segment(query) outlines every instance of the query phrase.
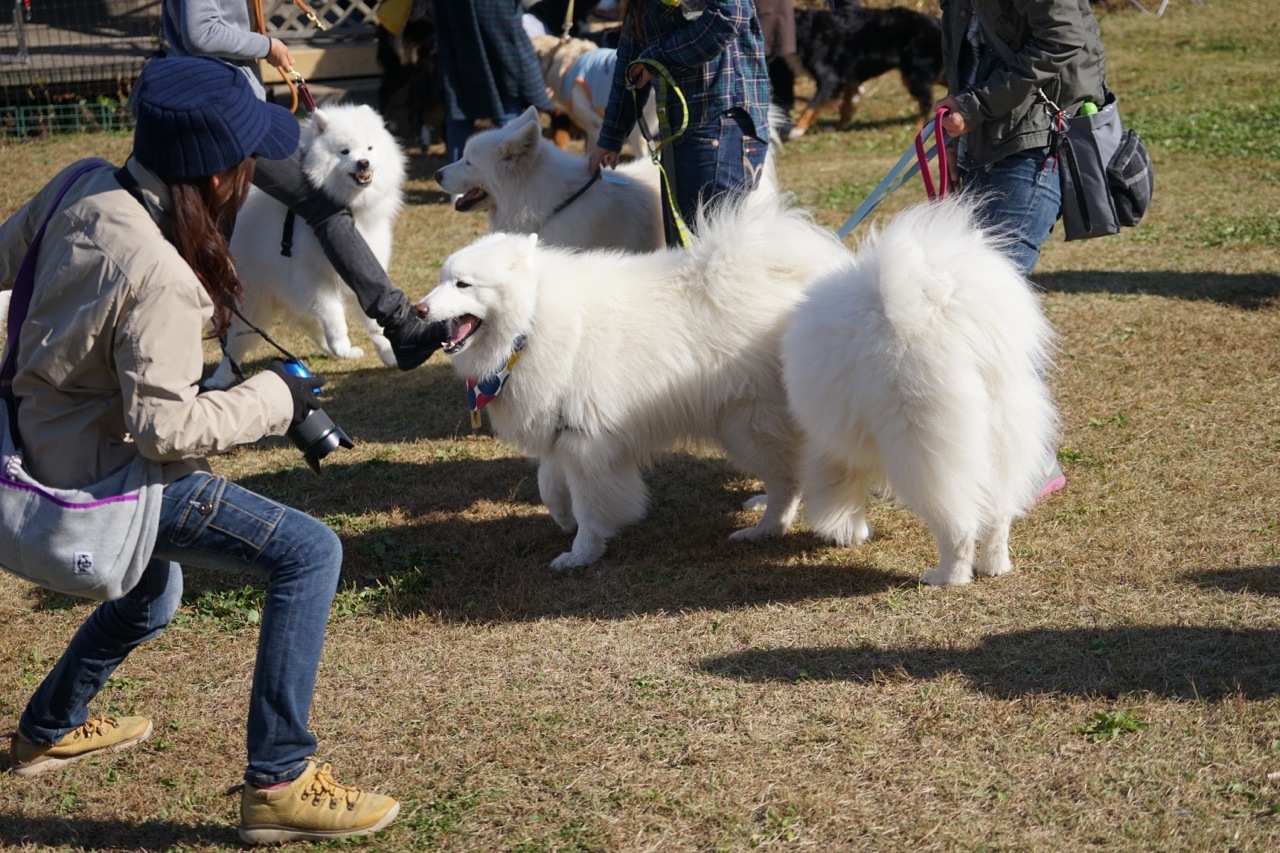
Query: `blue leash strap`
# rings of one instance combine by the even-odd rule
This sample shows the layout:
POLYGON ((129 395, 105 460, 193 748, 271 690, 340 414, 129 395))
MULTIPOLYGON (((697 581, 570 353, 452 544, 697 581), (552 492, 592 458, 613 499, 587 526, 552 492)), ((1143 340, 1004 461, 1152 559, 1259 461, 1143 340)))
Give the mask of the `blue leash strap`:
MULTIPOLYGON (((889 195, 921 170, 920 161, 914 143, 890 170, 871 193, 836 232, 839 239, 843 240, 859 224, 889 195)), ((933 130, 936 120, 934 118, 922 128, 921 137, 927 138, 933 130)), ((926 151, 925 159, 932 159, 937 153, 936 143, 926 151)))

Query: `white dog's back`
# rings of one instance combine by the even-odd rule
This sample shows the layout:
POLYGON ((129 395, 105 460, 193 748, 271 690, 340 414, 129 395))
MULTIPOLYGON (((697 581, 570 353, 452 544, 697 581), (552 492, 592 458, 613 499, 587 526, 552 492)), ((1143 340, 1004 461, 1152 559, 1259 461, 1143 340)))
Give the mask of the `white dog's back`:
POLYGON ((965 583, 972 577, 975 539, 983 543, 976 567, 981 574, 1000 574, 1009 569, 1006 541, 1009 522, 1032 503, 1043 480, 1045 455, 1052 447, 1058 417, 1044 383, 1051 330, 1028 283, 992 240, 974 224, 972 211, 964 201, 913 207, 868 239, 849 266, 815 281, 784 342, 783 353, 792 410, 808 437, 804 481, 806 515, 817 533, 847 545, 867 538, 864 507, 867 490, 888 481, 896 494, 927 521, 940 542, 941 567, 925 575, 930 583, 965 583))

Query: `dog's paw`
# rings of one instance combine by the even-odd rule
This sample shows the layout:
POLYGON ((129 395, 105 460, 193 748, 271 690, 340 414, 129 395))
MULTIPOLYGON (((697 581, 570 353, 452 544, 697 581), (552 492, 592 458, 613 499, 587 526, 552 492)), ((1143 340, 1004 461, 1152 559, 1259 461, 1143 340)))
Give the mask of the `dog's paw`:
POLYGON ((362 347, 356 346, 350 346, 343 352, 334 353, 338 358, 347 359, 359 359, 364 357, 365 353, 362 347))
POLYGON ((787 140, 795 140, 804 136, 807 130, 796 127, 792 127, 788 132, 786 136, 787 140))
POLYGON ((938 587, 951 587, 965 585, 971 582, 973 578, 973 571, 971 566, 954 566, 946 569, 942 567, 931 569, 923 573, 922 579, 925 584, 938 587))
POLYGON ((855 521, 849 517, 832 524, 813 524, 813 532, 821 538, 841 547, 855 547, 865 544, 874 537, 874 529, 864 521, 855 521))
POLYGON ((574 552, 570 551, 561 554, 550 562, 550 569, 560 571, 574 568, 578 568, 590 565, 596 562, 599 558, 575 554, 574 552))
POLYGON ((731 541, 745 541, 756 540, 781 535, 786 532, 784 529, 778 529, 778 525, 766 525, 758 524, 754 526, 738 530, 733 533, 729 537, 731 541))
POLYGON ((742 506, 744 510, 753 511, 765 511, 768 507, 768 495, 766 493, 753 496, 745 501, 742 506))
POLYGON ((984 551, 980 551, 978 559, 974 562, 974 572, 978 575, 989 577, 1000 576, 1011 572, 1013 568, 1007 551, 998 551, 990 556, 984 551))

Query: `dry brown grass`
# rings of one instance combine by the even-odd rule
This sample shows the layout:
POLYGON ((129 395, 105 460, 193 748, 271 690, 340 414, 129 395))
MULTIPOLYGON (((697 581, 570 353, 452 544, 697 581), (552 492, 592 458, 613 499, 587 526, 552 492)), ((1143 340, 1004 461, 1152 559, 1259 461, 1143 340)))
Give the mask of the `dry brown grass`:
MULTIPOLYGON (((357 438, 357 449, 333 455, 316 479, 287 444, 271 441, 220 458, 219 471, 331 522, 349 554, 321 671, 312 724, 340 775, 402 798, 403 816, 375 841, 378 849, 507 850, 979 849, 1280 850, 1280 349, 1276 60, 1280 34, 1270 1, 1177 2, 1159 18, 1121 9, 1103 18, 1115 85, 1129 120, 1149 140, 1158 170, 1157 200, 1147 223, 1123 236, 1071 245, 1051 240, 1036 278, 1062 341, 1055 383, 1065 420, 1061 457, 1070 483, 1014 529, 1015 574, 946 592, 917 586, 935 553, 925 527, 902 508, 875 506, 876 541, 863 549, 827 548, 802 530, 769 544, 725 544, 729 532, 747 521, 738 505, 757 488, 712 453, 674 455, 654 472, 651 516, 621 535, 596 569, 554 575, 545 565, 568 544, 538 503, 533 468, 486 432, 470 433, 460 388, 441 356, 409 375, 307 355, 330 379, 329 412, 357 438)), ((159 736, 139 751, 32 780, 0 775, 0 844, 7 849, 235 849, 234 801, 221 795, 239 774, 258 591, 243 579, 192 572, 178 624, 129 658, 97 702, 97 711, 153 715, 159 736)), ((781 178, 824 223, 837 227, 909 143, 912 106, 896 79, 879 80, 854 131, 817 133, 786 147, 781 178)), ((40 592, 0 577, 0 718, 11 722, 90 606, 40 592)), ((442 258, 484 229, 481 220, 454 215, 429 177, 441 158, 415 152, 410 204, 399 226, 393 278, 415 296, 429 289, 442 258)), ((121 160, 128 140, 94 137, 2 148, 0 213, 10 212, 65 162, 91 151, 121 160)), ((921 197, 916 184, 887 201, 889 211, 921 197)))

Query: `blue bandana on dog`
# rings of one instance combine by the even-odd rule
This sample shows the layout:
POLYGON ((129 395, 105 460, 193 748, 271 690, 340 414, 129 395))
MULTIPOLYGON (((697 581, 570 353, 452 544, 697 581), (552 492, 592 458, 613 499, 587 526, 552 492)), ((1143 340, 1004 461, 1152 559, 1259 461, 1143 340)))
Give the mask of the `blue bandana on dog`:
POLYGON ((480 410, 499 395, 508 381, 526 343, 526 335, 520 334, 513 343, 512 351, 504 365, 498 372, 485 378, 478 380, 469 377, 466 379, 468 404, 471 414, 471 424, 473 429, 478 429, 481 424, 480 410))

